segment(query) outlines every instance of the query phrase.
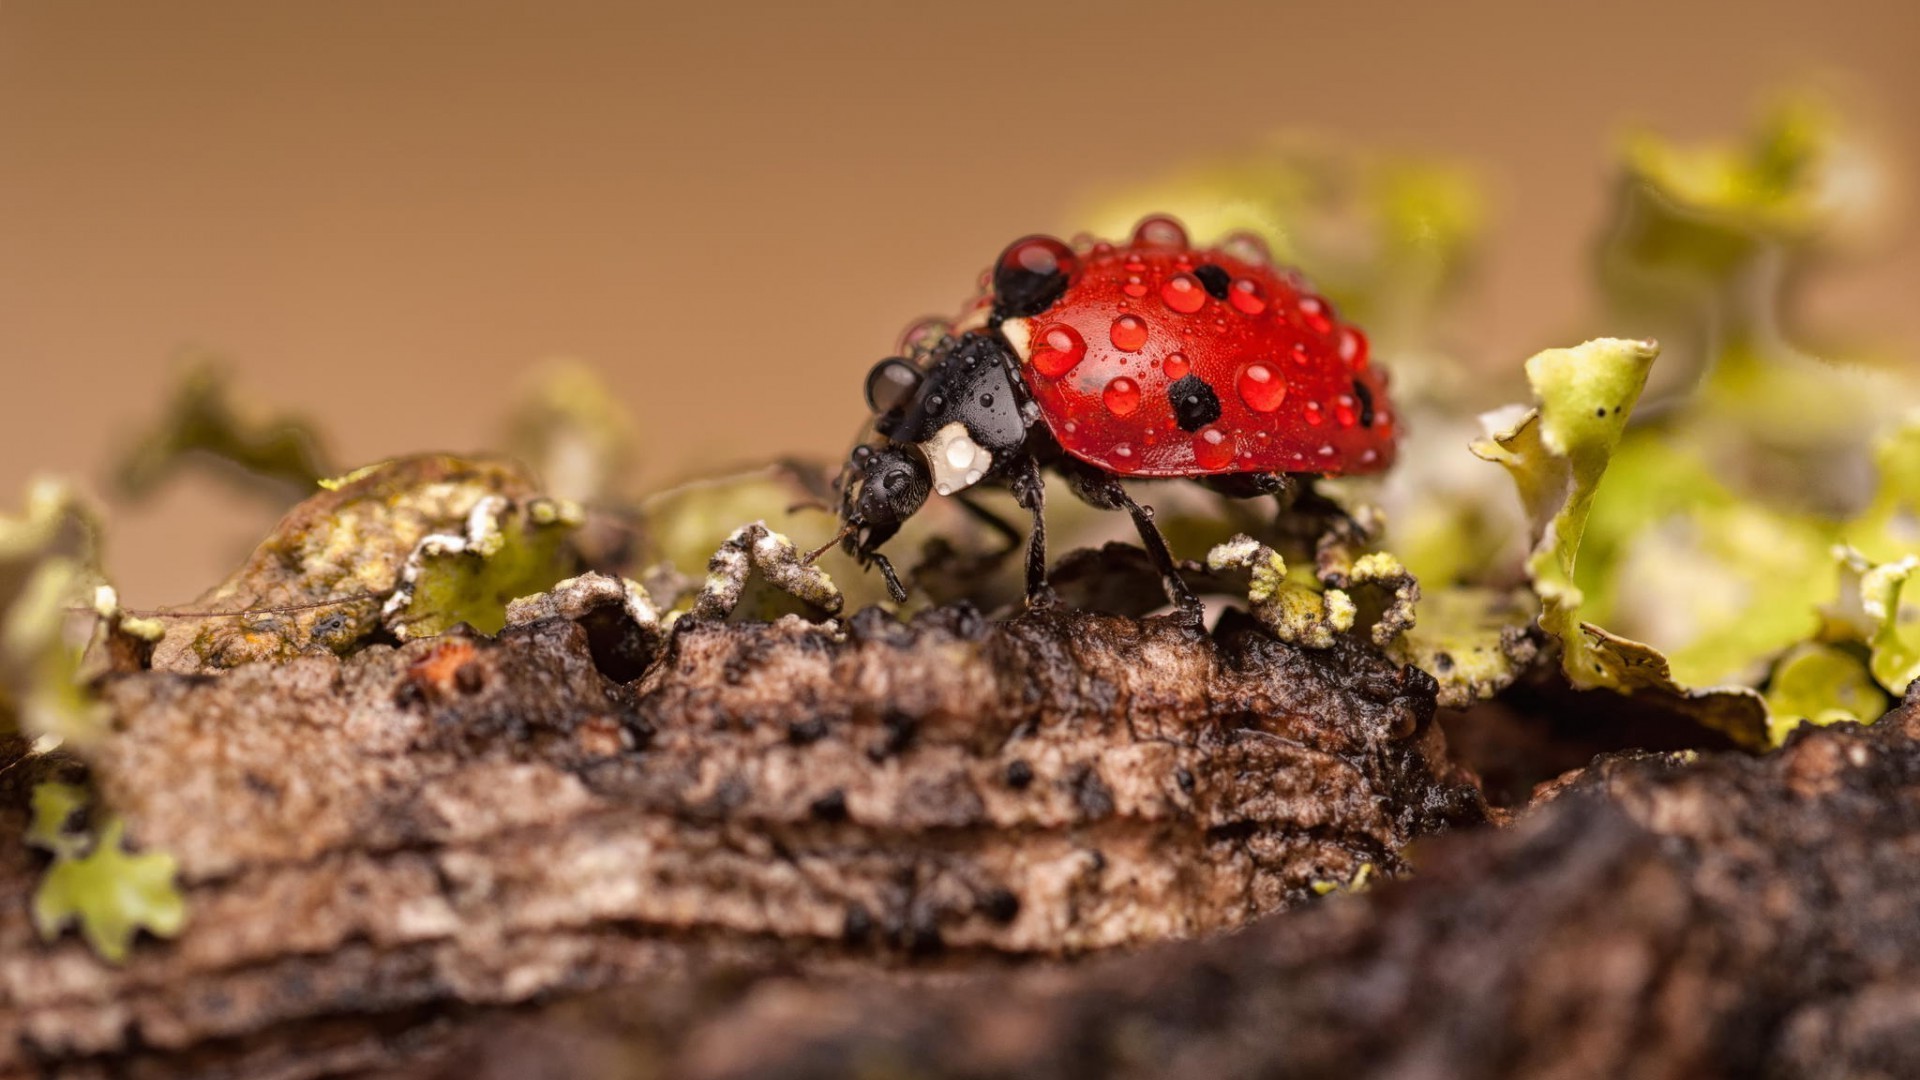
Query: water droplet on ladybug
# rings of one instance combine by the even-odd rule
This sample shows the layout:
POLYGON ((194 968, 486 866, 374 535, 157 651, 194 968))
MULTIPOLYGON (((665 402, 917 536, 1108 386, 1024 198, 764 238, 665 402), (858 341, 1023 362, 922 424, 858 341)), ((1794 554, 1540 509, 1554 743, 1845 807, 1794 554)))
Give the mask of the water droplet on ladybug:
POLYGON ((948 444, 945 451, 945 456, 949 465, 956 469, 963 469, 972 464, 977 449, 970 439, 960 438, 948 444))
POLYGON ((1218 427, 1209 426, 1196 433, 1192 444, 1196 462, 1203 469, 1222 469, 1231 464, 1237 451, 1236 442, 1231 434, 1218 427))
POLYGON ((909 325, 902 333, 897 346, 897 351, 904 354, 911 354, 929 350, 950 332, 950 324, 946 319, 938 317, 927 317, 919 320, 909 325))
POLYGON ((1123 376, 1111 380, 1103 391, 1102 399, 1107 408, 1116 415, 1123 416, 1130 414, 1138 408, 1141 400, 1141 392, 1137 383, 1131 379, 1123 376))
POLYGON ((945 411, 947 402, 944 396, 939 394, 932 394, 926 400, 926 408, 929 414, 939 414, 945 411))
POLYGON ((995 307, 1002 315, 1024 317, 1037 314, 1052 305, 1067 288, 1078 262, 1077 256, 1061 241, 1047 236, 1029 236, 1016 241, 1005 250, 993 271, 992 280, 995 307))
POLYGON ((1370 345, 1364 333, 1352 326, 1342 326, 1339 333, 1337 350, 1339 357, 1354 370, 1366 370, 1369 360, 1370 345))
POLYGON ((1134 449, 1128 444, 1122 443, 1114 446, 1111 451, 1112 455, 1116 458, 1122 461, 1130 461, 1134 454, 1134 449))
POLYGON ((1076 330, 1063 323, 1042 328, 1035 337, 1036 344, 1030 362, 1036 371, 1049 378, 1059 378, 1074 368, 1085 357, 1086 347, 1084 341, 1076 330))
POLYGON ((1303 367, 1309 366, 1312 361, 1311 351, 1304 341, 1294 341, 1289 348, 1289 355, 1294 363, 1303 367))
POLYGON ((1272 265, 1272 256, 1265 239, 1254 233, 1246 231, 1236 231, 1223 239, 1220 246, 1222 251, 1234 258, 1257 267, 1268 267, 1272 265))
POLYGON ((1242 278, 1234 281, 1229 289, 1229 299, 1233 306, 1242 313, 1249 315, 1258 315, 1264 312, 1268 306, 1264 291, 1257 281, 1247 278, 1242 278))
POLYGON ((936 484, 935 491, 942 496, 948 496, 953 493, 953 489, 952 485, 944 481, 936 484))
POLYGON ((1115 347, 1128 352, 1138 351, 1145 345, 1148 335, 1147 324, 1136 315, 1123 315, 1114 320, 1110 329, 1110 340, 1115 347))
POLYGON ((977 484, 983 477, 983 472, 977 470, 969 470, 965 475, 965 480, 968 485, 977 484))
POLYGON ((995 401, 994 395, 990 393, 982 393, 978 398, 979 405, 984 408, 992 408, 995 401))
POLYGON ((1139 276, 1135 274, 1129 276, 1122 286, 1122 290, 1127 296, 1138 298, 1146 296, 1149 288, 1139 276))
POLYGON ((1360 454, 1359 461, 1364 465, 1370 465, 1375 463, 1379 457, 1378 451, 1372 448, 1368 448, 1360 454))
POLYGON ((1287 396, 1287 384, 1279 372, 1267 363, 1257 362, 1247 366, 1239 376, 1237 386, 1240 396, 1250 409, 1260 413, 1270 413, 1278 409, 1287 396))
POLYGON ((1329 305, 1323 300, 1315 296, 1307 295, 1300 298, 1297 307, 1304 324, 1317 333, 1328 333, 1332 327, 1332 314, 1329 305))
POLYGON ((1168 378, 1176 380, 1188 374, 1190 370, 1190 364, 1184 353, 1176 351, 1167 355, 1162 362, 1162 370, 1168 378))
POLYGON ((1137 247, 1176 249, 1185 248, 1190 242, 1183 226, 1173 218, 1161 215, 1154 215, 1143 219, 1136 226, 1132 236, 1132 244, 1137 247))
POLYGON ((1354 427, 1357 423, 1358 419, 1354 400, 1351 396, 1342 394, 1337 397, 1334 404, 1334 413, 1336 420, 1341 427, 1348 428, 1354 427))
POLYGON ((901 358, 892 358, 879 362, 869 373, 865 388, 866 399, 871 411, 877 415, 888 412, 905 404, 920 387, 924 373, 908 361, 901 358))
POLYGON ((1316 452, 1321 458, 1330 458, 1334 456, 1335 450, 1333 446, 1329 444, 1322 444, 1316 452))
POLYGON ((1132 273, 1139 273, 1146 270, 1148 264, 1136 257, 1130 257, 1123 264, 1124 269, 1132 273))
POLYGON ((1112 254, 1114 250, 1114 245, 1110 242, 1103 240, 1095 243, 1091 249, 1091 253, 1097 256, 1107 256, 1112 254))
POLYGON ((1162 287, 1161 296, 1168 307, 1179 313, 1190 314, 1199 310, 1206 302, 1206 292, 1200 281, 1190 273, 1179 273, 1168 279, 1162 287))
POLYGON ((1305 417, 1308 423, 1315 426, 1321 425, 1324 421, 1321 403, 1313 401, 1305 402, 1304 409, 1305 417))

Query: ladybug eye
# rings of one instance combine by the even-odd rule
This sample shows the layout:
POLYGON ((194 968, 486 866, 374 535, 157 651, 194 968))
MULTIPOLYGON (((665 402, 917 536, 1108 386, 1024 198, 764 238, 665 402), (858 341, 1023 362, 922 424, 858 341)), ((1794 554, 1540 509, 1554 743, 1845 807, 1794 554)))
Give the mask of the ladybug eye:
POLYGON ((1032 316, 1044 311, 1066 291, 1078 260, 1069 248, 1059 240, 1044 236, 1030 236, 1016 241, 1002 253, 993 273, 994 305, 996 314, 1004 318, 1032 316))
POLYGON ((865 388, 866 398, 870 408, 876 415, 892 411, 908 402, 919 388, 923 377, 921 371, 903 358, 889 358, 878 363, 869 373, 865 388))

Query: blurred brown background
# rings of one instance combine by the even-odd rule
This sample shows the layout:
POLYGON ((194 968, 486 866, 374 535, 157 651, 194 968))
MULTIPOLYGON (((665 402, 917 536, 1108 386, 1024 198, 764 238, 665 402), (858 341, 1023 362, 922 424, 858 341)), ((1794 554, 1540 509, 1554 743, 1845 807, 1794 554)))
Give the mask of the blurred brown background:
MULTIPOLYGON (((524 371, 547 356, 590 360, 642 418, 649 479, 785 451, 840 453, 861 418, 860 377, 912 316, 951 311, 1001 244, 1025 230, 1071 230, 1087 198, 1200 158, 1243 150, 1277 127, 1307 127, 1369 144, 1457 155, 1482 166, 1496 193, 1493 239, 1480 277, 1471 355, 1506 363, 1583 330, 1587 245, 1605 204, 1610 141, 1628 121, 1694 137, 1742 131, 1765 91, 1816 76, 1868 110, 1903 186, 1915 176, 1920 6, 1903 0, 1752 0, 1728 4, 1178 4, 1174 3, 682 4, 0 0, 0 501, 11 511, 28 476, 53 470, 97 480, 117 443, 154 416, 185 346, 232 357, 246 395, 308 411, 343 461, 490 441, 524 371)), ((109 564, 136 604, 188 598, 234 564, 274 512, 210 483, 176 483, 153 504, 114 508, 109 564)), ((1920 249, 1911 214, 1900 214, 1879 261, 1829 275, 1809 302, 1818 321, 1882 340, 1920 341, 1920 249)))

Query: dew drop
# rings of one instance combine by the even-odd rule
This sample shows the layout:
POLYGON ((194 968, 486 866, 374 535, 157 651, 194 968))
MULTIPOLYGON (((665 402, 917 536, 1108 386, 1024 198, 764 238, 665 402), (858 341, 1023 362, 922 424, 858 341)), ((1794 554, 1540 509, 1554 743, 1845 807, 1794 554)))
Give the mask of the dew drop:
POLYGON ((1334 456, 1335 450, 1333 446, 1329 444, 1322 444, 1316 452, 1321 458, 1330 458, 1334 456))
POLYGON ((950 443, 946 448, 945 453, 948 465, 956 469, 964 469, 973 463, 976 448, 970 440, 963 438, 950 443))
POLYGON ((1085 356, 1086 346, 1078 332, 1063 323, 1042 328, 1036 336, 1037 345, 1031 356, 1031 363, 1035 370, 1046 377, 1059 378, 1074 368, 1085 356))
POLYGON ((1305 325, 1317 333, 1329 333, 1332 327, 1332 315, 1329 305, 1323 300, 1314 296, 1308 295, 1300 298, 1298 302, 1298 310, 1305 325))
POLYGON ((1168 307, 1179 313, 1190 314, 1199 310, 1207 299, 1204 287, 1196 277, 1188 273, 1180 273, 1168 279, 1161 289, 1161 295, 1168 307))
POLYGON ((995 398, 993 394, 989 393, 984 393, 978 396, 979 405, 984 408, 992 408, 995 402, 995 398))
POLYGON ((1260 413, 1270 413, 1278 409, 1287 396, 1287 385, 1281 374, 1265 362, 1256 362, 1249 365, 1241 372, 1237 384, 1239 394, 1250 409, 1260 413))
POLYGON ((1372 448, 1368 448, 1361 453, 1359 460, 1363 465, 1372 465, 1378 460, 1379 456, 1378 451, 1372 448))
POLYGON ((1305 402, 1304 410, 1305 417, 1308 423, 1314 426, 1318 426, 1324 423, 1324 417, 1320 403, 1313 401, 1305 402))
POLYGON ((1111 451, 1112 455, 1117 459, 1123 461, 1127 461, 1131 460, 1134 454, 1134 449, 1128 444, 1122 443, 1114 446, 1111 451))
POLYGON ((968 471, 965 476, 966 483, 970 485, 978 483, 983 477, 983 473, 977 469, 968 471))
POLYGON ((1102 240, 1095 243, 1091 250, 1093 255, 1100 256, 1106 256, 1111 255, 1114 250, 1114 245, 1110 242, 1102 240))
POLYGON ((1209 426, 1196 433, 1192 443, 1196 463, 1202 468, 1211 470, 1224 468, 1231 464, 1237 451, 1236 442, 1230 433, 1215 426, 1209 426))
POLYGON ((1272 258, 1270 250, 1265 240, 1257 234, 1246 231, 1237 231, 1227 236, 1221 243, 1221 249, 1230 256, 1248 264, 1261 267, 1268 267, 1272 265, 1272 258))
POLYGON ((1141 401, 1141 392, 1137 383, 1132 379, 1122 376, 1114 379, 1106 386, 1102 396, 1104 404, 1113 413, 1118 416, 1129 415, 1137 409, 1141 401))
POLYGON ((1171 217, 1155 215, 1143 219, 1135 228, 1132 238, 1133 245, 1138 247, 1178 249, 1187 247, 1190 241, 1183 226, 1171 217))
POLYGON ((1266 310, 1268 304, 1260 284, 1252 279, 1242 278, 1234 281, 1229 289, 1229 300, 1236 309, 1247 315, 1259 315, 1266 310))
POLYGON ((1130 257, 1124 262, 1123 266, 1125 270, 1131 273, 1140 273, 1146 270, 1147 264, 1142 260, 1136 257, 1130 257))
POLYGON ((1351 428, 1355 426, 1358 419, 1354 400, 1351 396, 1342 394, 1335 399, 1334 414, 1339 425, 1344 428, 1351 428))
POLYGON ((1139 298, 1147 296, 1148 287, 1138 274, 1129 276, 1122 285, 1122 290, 1128 297, 1139 298))
POLYGON ((1366 369, 1369 361, 1370 346, 1367 338, 1361 331, 1351 326, 1342 326, 1338 339, 1338 354, 1341 360, 1357 371, 1366 369))
POLYGON ((1114 320, 1110 329, 1110 340, 1115 347, 1128 352, 1135 352, 1141 349, 1147 341, 1148 331, 1146 323, 1136 315, 1123 315, 1114 320))
POLYGON ((929 349, 951 331, 950 323, 945 319, 938 317, 927 317, 914 322, 904 330, 897 344, 897 352, 909 355, 929 349))
POLYGON ((953 489, 949 483, 943 481, 935 485, 935 489, 938 494, 944 496, 952 495, 953 489))
POLYGON ((1188 374, 1190 370, 1190 364, 1184 353, 1176 351, 1167 355, 1162 362, 1162 370, 1168 378, 1177 380, 1188 374))

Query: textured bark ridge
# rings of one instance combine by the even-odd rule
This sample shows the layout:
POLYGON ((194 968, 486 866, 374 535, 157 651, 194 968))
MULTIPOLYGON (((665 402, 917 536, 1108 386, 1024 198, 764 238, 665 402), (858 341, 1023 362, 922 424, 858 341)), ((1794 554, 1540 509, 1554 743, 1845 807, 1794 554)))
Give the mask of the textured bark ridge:
POLYGON ((1409 877, 1378 890, 1271 917, 1240 933, 1057 970, 988 974, 906 995, 891 987, 769 983, 692 1023, 639 992, 559 1007, 473 1040, 444 1064, 444 1076, 616 1075, 648 1062, 665 1075, 719 1078, 1098 1076, 1897 1077, 1920 1072, 1920 706, 1912 700, 1873 728, 1808 729, 1772 757, 1652 755, 1606 759, 1547 791, 1515 827, 1435 840, 1409 877))
MULTIPOLYGON (((1485 817, 1476 787, 1446 761, 1429 679, 1358 646, 1296 651, 1233 619, 1212 640, 1153 620, 1061 612, 992 623, 953 607, 905 624, 869 611, 834 631, 804 622, 683 624, 642 676, 648 643, 610 609, 510 628, 497 639, 456 636, 199 676, 154 671, 119 677, 105 687, 119 733, 89 757, 92 781, 141 845, 177 855, 193 921, 177 942, 144 941, 122 968, 102 964, 74 939, 42 945, 25 917, 37 859, 8 846, 0 861, 0 1071, 76 1065, 222 1068, 241 1074, 304 1074, 393 1062, 467 1011, 597 987, 645 985, 665 995, 650 1017, 690 1007, 690 971, 956 971, 1229 930, 1371 868, 1391 877, 1414 837, 1485 817)), ((0 827, 18 831, 30 782, 53 766, 42 760, 0 773, 0 827)))

